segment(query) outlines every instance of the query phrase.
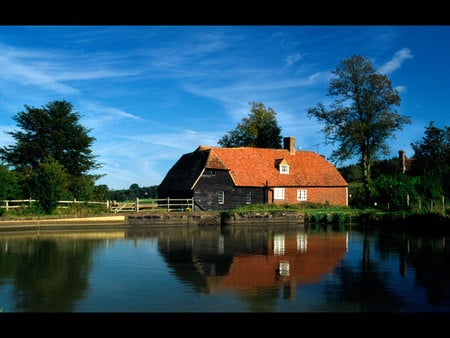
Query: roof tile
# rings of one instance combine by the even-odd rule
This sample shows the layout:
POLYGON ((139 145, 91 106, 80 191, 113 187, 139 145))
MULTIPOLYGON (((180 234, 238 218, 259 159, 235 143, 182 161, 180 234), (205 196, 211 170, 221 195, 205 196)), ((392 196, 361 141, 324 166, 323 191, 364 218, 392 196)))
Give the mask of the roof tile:
POLYGON ((340 174, 336 167, 322 156, 312 151, 297 151, 291 155, 287 149, 272 149, 243 147, 231 148, 199 147, 198 151, 210 151, 205 167, 211 169, 228 169, 235 182, 236 186, 263 186, 267 182, 269 186, 281 186, 285 187, 294 186, 301 186, 305 187, 312 186, 348 186, 348 184, 340 174), (289 174, 281 174, 278 166, 283 159, 289 166, 289 174))

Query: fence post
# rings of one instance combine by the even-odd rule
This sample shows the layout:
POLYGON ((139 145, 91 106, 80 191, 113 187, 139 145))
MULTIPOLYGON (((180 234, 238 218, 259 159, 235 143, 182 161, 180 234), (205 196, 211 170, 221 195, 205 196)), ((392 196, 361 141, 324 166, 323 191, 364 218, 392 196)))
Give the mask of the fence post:
POLYGON ((136 198, 135 203, 135 211, 138 212, 139 212, 139 198, 136 198))

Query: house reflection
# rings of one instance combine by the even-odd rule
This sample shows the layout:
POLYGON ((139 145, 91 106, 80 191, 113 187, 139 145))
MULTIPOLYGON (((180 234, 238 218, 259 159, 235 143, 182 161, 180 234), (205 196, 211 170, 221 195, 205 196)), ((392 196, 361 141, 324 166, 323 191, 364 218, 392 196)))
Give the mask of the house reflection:
POLYGON ((219 276, 209 276, 207 280, 210 293, 216 293, 231 290, 248 292, 254 290, 272 288, 283 285, 285 298, 295 298, 295 286, 299 284, 316 283, 328 273, 332 272, 344 257, 348 248, 348 233, 328 233, 307 235, 307 233, 275 234, 268 241, 268 249, 266 254, 235 254, 227 274, 219 276))
POLYGON ((341 231, 307 231, 302 227, 291 228, 254 226, 225 229, 218 227, 195 227, 154 229, 138 228, 129 231, 126 237, 158 237, 158 250, 173 274, 179 280, 199 293, 217 294, 230 291, 242 294, 266 295, 282 287, 284 298, 295 298, 295 285, 315 283, 339 266, 348 249, 348 233, 341 231))

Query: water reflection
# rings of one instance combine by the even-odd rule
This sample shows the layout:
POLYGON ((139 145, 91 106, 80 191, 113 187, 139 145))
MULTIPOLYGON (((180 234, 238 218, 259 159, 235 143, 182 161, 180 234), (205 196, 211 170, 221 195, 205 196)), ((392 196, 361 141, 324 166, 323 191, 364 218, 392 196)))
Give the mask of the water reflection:
POLYGON ((191 311, 252 312, 444 312, 450 311, 450 254, 446 235, 430 238, 403 233, 376 233, 360 232, 350 228, 337 231, 326 229, 306 229, 297 226, 261 227, 157 227, 136 226, 117 231, 30 232, 0 233, 0 310, 12 312, 106 312, 110 311, 141 312, 191 311))
POLYGON ((324 275, 333 271, 344 257, 348 247, 348 232, 339 233, 329 232, 310 234, 306 233, 303 229, 284 229, 283 232, 242 230, 231 233, 223 233, 213 230, 200 230, 177 236, 172 232, 158 233, 158 249, 177 278, 195 287, 196 291, 200 293, 215 294, 227 291, 240 292, 239 296, 242 300, 247 299, 246 303, 252 304, 251 311, 260 311, 262 305, 264 311, 274 311, 273 305, 269 300, 279 298, 278 291, 282 286, 284 299, 295 299, 297 284, 306 283, 315 283, 324 275), (258 298, 264 299, 259 303, 258 298))

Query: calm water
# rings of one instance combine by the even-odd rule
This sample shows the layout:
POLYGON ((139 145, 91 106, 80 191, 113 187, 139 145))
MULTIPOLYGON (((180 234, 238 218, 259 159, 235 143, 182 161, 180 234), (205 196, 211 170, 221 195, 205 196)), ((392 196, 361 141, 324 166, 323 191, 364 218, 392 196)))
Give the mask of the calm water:
POLYGON ((385 234, 374 232, 366 234, 350 228, 338 231, 322 228, 305 230, 297 227, 273 227, 263 225, 250 227, 234 228, 207 227, 137 228, 122 230, 71 232, 0 233, 0 310, 4 312, 77 312, 276 312, 359 312, 450 312, 450 252, 447 236, 436 236, 432 238, 417 237, 403 233, 385 234))

